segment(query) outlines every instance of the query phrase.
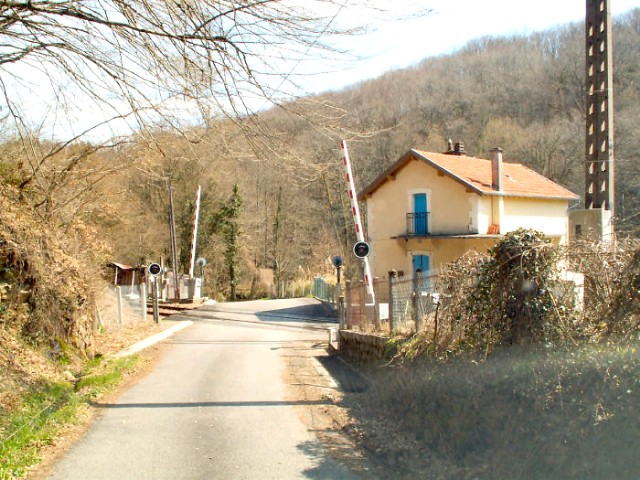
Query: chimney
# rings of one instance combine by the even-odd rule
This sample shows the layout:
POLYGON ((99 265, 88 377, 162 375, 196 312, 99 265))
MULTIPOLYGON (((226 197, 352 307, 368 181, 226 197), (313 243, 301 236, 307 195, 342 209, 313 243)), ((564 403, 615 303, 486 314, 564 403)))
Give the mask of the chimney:
POLYGON ((444 153, 451 155, 457 155, 459 156, 464 154, 464 144, 461 142, 456 142, 454 146, 451 139, 449 139, 448 142, 448 148, 446 152, 444 153))
POLYGON ((498 147, 490 149, 492 156, 492 187, 494 190, 501 191, 503 186, 502 183, 502 155, 503 149, 498 147))

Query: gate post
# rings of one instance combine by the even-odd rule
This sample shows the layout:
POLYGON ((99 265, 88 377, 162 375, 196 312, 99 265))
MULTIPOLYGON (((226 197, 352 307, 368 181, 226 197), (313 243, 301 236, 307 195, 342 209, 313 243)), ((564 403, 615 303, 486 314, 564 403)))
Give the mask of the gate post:
POLYGON ((153 293, 153 318, 155 323, 158 324, 159 322, 159 285, 158 278, 154 278, 152 283, 153 293))
POLYGON ((394 283, 396 279, 397 273, 394 269, 388 272, 389 303, 389 318, 390 334, 393 334, 394 328, 394 283))
POLYGON ((346 315, 345 328, 350 330, 352 324, 351 317, 351 299, 352 295, 351 288, 351 281, 347 280, 345 283, 346 298, 346 302, 345 317, 346 315))
POLYGON ((146 282, 143 281, 140 285, 140 292, 141 314, 141 321, 144 321, 143 322, 147 320, 147 295, 146 282))
MULTIPOLYGON (((380 309, 379 300, 380 295, 376 292, 374 300, 374 325, 377 332, 381 331, 380 309)), ((374 277, 372 284, 372 287, 375 291, 379 285, 379 281, 378 277, 374 277)))
POLYGON ((416 329, 416 333, 420 331, 422 327, 422 316, 423 312, 422 303, 421 297, 422 289, 423 276, 421 272, 417 272, 414 277, 413 293, 414 315, 416 329))
POLYGON ((361 280, 358 286, 359 295, 360 317, 358 322, 361 332, 363 327, 363 323, 366 322, 366 302, 365 298, 366 292, 366 284, 361 280))

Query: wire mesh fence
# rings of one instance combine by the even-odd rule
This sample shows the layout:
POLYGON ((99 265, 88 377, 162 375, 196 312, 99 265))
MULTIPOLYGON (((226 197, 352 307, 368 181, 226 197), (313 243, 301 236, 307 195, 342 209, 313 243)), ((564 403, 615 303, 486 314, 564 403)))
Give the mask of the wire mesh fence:
POLYGON ((373 301, 366 285, 362 282, 355 284, 347 282, 345 293, 344 323, 347 328, 366 332, 380 330, 388 321, 388 287, 388 283, 383 281, 374 280, 372 284, 375 300, 373 301))
POLYGON ((392 279, 393 300, 392 304, 393 308, 393 324, 394 330, 403 331, 414 331, 422 329, 431 319, 436 310, 440 296, 437 292, 438 277, 435 275, 418 275, 413 278, 392 279))
POLYGON ((111 330, 145 321, 147 320, 147 289, 145 283, 137 285, 117 286, 113 285, 103 291, 100 297, 96 310, 97 319, 99 326, 111 330))
POLYGON ((374 293, 374 299, 372 299, 366 285, 362 282, 355 284, 347 283, 345 291, 345 304, 343 312, 344 324, 345 328, 366 332, 396 332, 403 333, 420 330, 427 324, 435 314, 440 297, 437 291, 437 283, 438 277, 434 275, 418 275, 414 277, 398 278, 392 275, 388 280, 374 280, 372 284, 374 293))
POLYGON ((330 284, 326 282, 324 278, 320 277, 314 277, 311 286, 311 295, 316 298, 334 307, 338 305, 338 299, 340 294, 339 289, 336 285, 330 284))

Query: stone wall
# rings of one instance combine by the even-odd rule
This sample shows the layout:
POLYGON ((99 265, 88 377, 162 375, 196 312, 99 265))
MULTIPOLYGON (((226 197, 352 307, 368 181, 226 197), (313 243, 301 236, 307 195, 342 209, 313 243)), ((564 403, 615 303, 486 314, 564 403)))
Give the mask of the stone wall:
POLYGON ((347 330, 339 330, 339 352, 346 358, 359 361, 368 360, 378 360, 387 357, 390 353, 385 345, 389 339, 388 337, 378 336, 347 330))

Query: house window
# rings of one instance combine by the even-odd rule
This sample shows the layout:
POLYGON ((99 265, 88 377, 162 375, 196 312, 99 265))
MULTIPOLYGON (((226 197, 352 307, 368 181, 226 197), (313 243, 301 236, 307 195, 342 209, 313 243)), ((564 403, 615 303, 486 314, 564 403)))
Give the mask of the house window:
POLYGON ((412 256, 412 267, 414 280, 417 284, 416 286, 421 290, 426 292, 430 290, 430 256, 423 254, 416 254, 412 256))
POLYGON ((428 235, 430 229, 429 220, 430 190, 419 189, 421 190, 408 191, 408 204, 407 223, 407 235, 415 235, 419 236, 428 235))

